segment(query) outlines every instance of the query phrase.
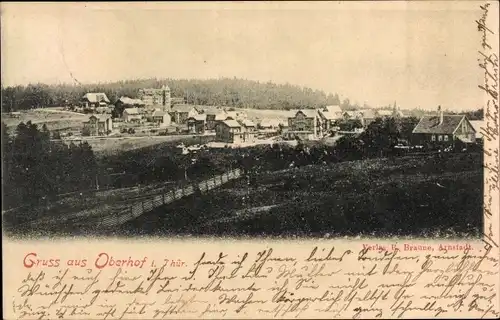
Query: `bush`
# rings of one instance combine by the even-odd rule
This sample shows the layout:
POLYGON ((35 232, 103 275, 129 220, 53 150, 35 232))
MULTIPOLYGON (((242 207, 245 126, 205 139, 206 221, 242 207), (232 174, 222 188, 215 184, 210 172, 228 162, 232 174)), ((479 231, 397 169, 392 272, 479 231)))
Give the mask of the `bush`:
POLYGON ((167 136, 168 134, 168 130, 164 130, 166 131, 161 131, 157 134, 160 136, 167 136))
POLYGON ((133 128, 129 128, 127 132, 130 134, 135 134, 135 129, 133 128))

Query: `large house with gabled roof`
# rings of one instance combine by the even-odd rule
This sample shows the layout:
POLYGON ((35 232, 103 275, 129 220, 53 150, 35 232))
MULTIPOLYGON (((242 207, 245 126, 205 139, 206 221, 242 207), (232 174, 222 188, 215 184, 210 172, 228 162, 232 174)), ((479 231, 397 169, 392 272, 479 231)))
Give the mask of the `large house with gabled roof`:
POLYGON ((414 141, 420 144, 451 144, 456 141, 461 141, 467 143, 474 143, 476 140, 475 136, 476 131, 471 123, 465 115, 445 115, 439 107, 437 115, 433 115, 423 116, 413 130, 414 141))
POLYGON ((105 107, 110 104, 110 100, 108 98, 105 93, 87 93, 82 97, 81 101, 81 105, 85 108, 90 108, 95 109, 98 107, 105 107))
POLYGON ((297 111, 294 116, 288 118, 289 129, 287 133, 287 136, 297 138, 303 140, 314 140, 322 137, 323 133, 323 122, 318 110, 316 109, 303 109, 297 111))

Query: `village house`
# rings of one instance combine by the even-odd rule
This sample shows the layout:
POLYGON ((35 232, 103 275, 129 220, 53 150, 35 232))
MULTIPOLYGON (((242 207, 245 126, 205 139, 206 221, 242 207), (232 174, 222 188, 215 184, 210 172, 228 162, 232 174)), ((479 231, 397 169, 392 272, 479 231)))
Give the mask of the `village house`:
POLYGON ((172 107, 170 113, 173 122, 180 125, 181 124, 186 124, 188 118, 192 117, 199 114, 199 113, 197 109, 194 105, 180 104, 172 107))
POLYGON ((189 133, 196 134, 205 134, 207 114, 198 114, 192 116, 187 119, 187 124, 189 133))
POLYGON ((171 119, 170 115, 166 112, 162 110, 155 110, 151 115, 151 122, 155 123, 161 126, 169 126, 171 123, 171 119))
POLYGON ((86 93, 82 98, 80 102, 83 108, 88 109, 95 109, 98 107, 104 107, 110 104, 110 100, 108 98, 105 93, 86 93))
POLYGON ((256 137, 257 129, 255 123, 248 119, 244 119, 239 121, 240 124, 242 128, 242 134, 243 132, 242 138, 242 142, 254 142, 256 137))
POLYGON ((21 112, 10 112, 9 115, 11 118, 20 118, 21 116, 21 112))
POLYGON ((143 118, 143 114, 144 114, 143 110, 142 110, 138 108, 127 108, 125 109, 124 109, 122 117, 125 122, 141 122, 143 118))
POLYGON ((110 114, 112 113, 115 106, 113 105, 109 105, 107 106, 102 106, 95 108, 95 113, 102 114, 110 114))
POLYGON ((139 99, 133 99, 125 96, 121 96, 115 103, 115 106, 119 108, 126 109, 124 108, 143 107, 145 106, 145 102, 139 99))
POLYGON ((169 87, 165 85, 159 89, 140 89, 138 95, 139 99, 145 103, 146 107, 155 109, 159 107, 163 111, 169 112, 171 108, 171 92, 169 87))
POLYGON ((206 115, 206 129, 209 130, 215 130, 216 125, 218 121, 222 121, 227 119, 228 115, 227 114, 223 109, 215 107, 211 108, 204 108, 202 112, 206 115))
POLYGON ((319 109, 319 114, 322 120, 323 126, 323 131, 325 132, 329 132, 335 125, 335 121, 342 118, 342 111, 340 107, 341 106, 335 105, 337 106, 327 106, 323 108, 319 109))
POLYGON ((405 117, 405 114, 399 109, 400 108, 395 106, 391 109, 380 109, 376 110, 376 114, 378 117, 385 118, 391 118, 389 117, 397 118, 401 118, 405 117))
POLYGON ((465 115, 444 115, 442 110, 438 108, 438 115, 423 116, 413 130, 413 138, 417 144, 450 144, 458 140, 467 143, 472 143, 476 141, 475 135, 476 131, 465 115))
POLYGON ((277 119, 262 119, 258 124, 258 128, 263 131, 268 131, 270 132, 278 130, 280 126, 280 121, 277 119))
POLYGON ((226 120, 218 122, 216 126, 216 141, 220 142, 231 143, 241 143, 242 141, 243 129, 241 125, 235 120, 226 120))
POLYGON ((247 118, 247 114, 245 112, 241 111, 237 111, 225 110, 225 114, 227 115, 227 119, 234 120, 242 120, 247 118))
POLYGON ((320 138, 323 134, 322 130, 323 126, 318 110, 308 109, 304 109, 296 112, 295 116, 288 118, 288 123, 289 129, 287 134, 291 139, 291 137, 298 138, 304 140, 314 140, 320 138))
POLYGON ((83 127, 82 134, 85 135, 96 136, 101 135, 105 135, 111 132, 113 128, 113 122, 111 116, 107 115, 91 115, 87 121, 83 122, 83 127))
POLYGON ((171 97, 171 106, 177 105, 180 104, 186 104, 186 102, 184 98, 182 97, 171 97))
POLYGON ((363 115, 360 111, 356 110, 351 110, 347 111, 344 111, 342 115, 342 119, 345 121, 350 120, 358 120, 362 121, 363 119, 363 115))
POLYGON ((370 124, 375 121, 375 120, 378 116, 376 111, 372 109, 360 109, 362 110, 358 110, 358 112, 361 116, 361 120, 363 127, 367 127, 370 124))
POLYGON ((484 120, 470 120, 470 122, 474 129, 476 133, 476 137, 475 135, 476 140, 483 140, 484 137, 483 130, 485 130, 485 126, 486 124, 484 120))

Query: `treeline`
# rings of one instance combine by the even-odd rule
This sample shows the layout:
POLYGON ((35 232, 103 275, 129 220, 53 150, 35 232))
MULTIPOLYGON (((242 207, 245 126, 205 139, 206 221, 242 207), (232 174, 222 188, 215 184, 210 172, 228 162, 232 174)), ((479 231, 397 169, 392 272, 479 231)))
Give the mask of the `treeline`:
POLYGON ((31 84, 26 86, 2 87, 2 112, 7 112, 35 108, 71 105, 77 104, 86 92, 104 92, 113 104, 121 96, 136 98, 140 88, 161 88, 164 84, 170 87, 172 97, 183 98, 188 104, 213 105, 233 107, 267 109, 283 109, 314 108, 329 105, 340 105, 346 109, 355 109, 361 107, 351 103, 348 98, 340 102, 339 94, 328 94, 323 91, 289 84, 275 84, 271 82, 262 82, 232 78, 223 78, 219 79, 198 80, 178 79, 153 79, 131 80, 97 84, 70 85, 66 84, 53 85, 39 84, 31 84))
POLYGON ((73 144, 67 145, 50 140, 50 133, 45 125, 40 130, 37 125, 30 122, 18 124, 16 132, 12 137, 8 133, 6 125, 2 122, 2 174, 3 208, 15 207, 40 203, 41 200, 52 200, 58 194, 94 188, 97 171, 97 163, 93 152, 89 144, 85 142, 78 145, 73 144))

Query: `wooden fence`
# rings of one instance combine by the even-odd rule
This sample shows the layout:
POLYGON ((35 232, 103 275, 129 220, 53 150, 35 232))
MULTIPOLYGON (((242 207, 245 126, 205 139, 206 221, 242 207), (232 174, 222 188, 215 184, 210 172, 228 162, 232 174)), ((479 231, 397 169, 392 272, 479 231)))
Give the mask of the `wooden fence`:
POLYGON ((106 228, 117 226, 123 224, 159 207, 195 193, 196 192, 207 192, 224 184, 232 180, 239 178, 242 174, 241 169, 235 169, 201 182, 194 183, 171 190, 165 193, 152 196, 146 199, 130 205, 127 209, 101 216, 98 220, 97 227, 106 228))

